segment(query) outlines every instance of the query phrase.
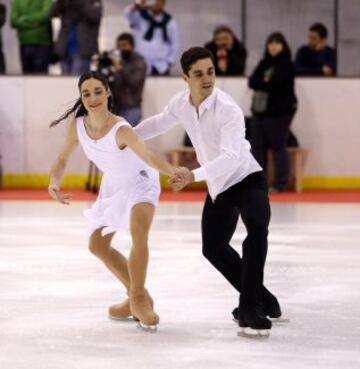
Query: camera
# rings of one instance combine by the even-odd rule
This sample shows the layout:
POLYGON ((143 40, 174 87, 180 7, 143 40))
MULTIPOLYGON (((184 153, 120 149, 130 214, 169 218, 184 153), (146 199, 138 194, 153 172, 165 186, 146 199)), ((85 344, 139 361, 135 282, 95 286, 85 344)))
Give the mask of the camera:
POLYGON ((113 62, 111 52, 107 51, 105 51, 95 56, 92 61, 94 64, 94 70, 96 70, 103 75, 106 76, 110 85, 114 82, 114 77, 113 62))

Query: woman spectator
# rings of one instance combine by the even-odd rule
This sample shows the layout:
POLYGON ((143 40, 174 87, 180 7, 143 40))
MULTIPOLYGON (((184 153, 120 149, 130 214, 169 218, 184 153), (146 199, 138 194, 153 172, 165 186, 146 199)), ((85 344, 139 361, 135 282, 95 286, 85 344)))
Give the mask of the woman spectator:
POLYGON ((291 59, 291 51, 285 38, 280 32, 275 32, 270 35, 266 41, 264 55, 252 74, 249 80, 249 87, 254 90, 252 105, 253 118, 251 125, 251 137, 253 153, 255 157, 266 172, 267 150, 271 148, 273 156, 275 173, 274 183, 269 191, 280 192, 286 190, 289 173, 289 160, 287 150, 287 144, 289 132, 289 127, 295 113, 297 106, 297 101, 294 89, 294 66, 291 59))
POLYGON ((204 47, 211 51, 214 57, 216 75, 221 76, 230 76, 243 75, 244 73, 247 54, 245 47, 236 37, 231 29, 226 26, 221 26, 215 29, 212 41, 207 43, 204 47))
POLYGON ((5 59, 3 51, 2 42, 2 36, 1 32, 6 20, 6 8, 4 4, 0 2, 0 74, 5 74, 5 69, 6 71, 5 64, 5 59))

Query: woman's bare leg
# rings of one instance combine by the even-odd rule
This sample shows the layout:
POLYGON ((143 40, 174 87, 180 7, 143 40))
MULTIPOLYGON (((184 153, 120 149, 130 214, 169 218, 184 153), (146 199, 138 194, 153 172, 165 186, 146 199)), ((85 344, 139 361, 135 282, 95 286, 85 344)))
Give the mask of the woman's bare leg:
MULTIPOLYGON (((123 284, 128 292, 130 288, 130 279, 128 269, 128 260, 118 251, 111 246, 112 239, 115 233, 112 233, 105 236, 101 236, 101 229, 99 229, 94 232, 90 238, 89 247, 90 251, 103 262, 106 266, 123 284)), ((115 319, 124 319, 130 317, 131 315, 129 299, 127 298, 122 303, 113 305, 109 307, 109 317, 115 319)))
POLYGON ((128 267, 129 265, 130 287, 129 293, 130 301, 130 308, 133 315, 140 319, 141 322, 148 325, 154 325, 159 322, 159 318, 153 310, 152 301, 145 288, 145 284, 148 262, 148 237, 151 224, 154 216, 155 206, 148 203, 139 203, 133 207, 131 213, 130 230, 133 243, 129 258, 128 267))
POLYGON ((113 233, 103 236, 101 234, 101 229, 98 229, 91 235, 89 243, 89 248, 92 253, 101 260, 112 273, 123 283, 128 291, 130 287, 130 279, 128 269, 128 262, 126 258, 118 251, 111 246, 111 241, 115 233, 113 233))

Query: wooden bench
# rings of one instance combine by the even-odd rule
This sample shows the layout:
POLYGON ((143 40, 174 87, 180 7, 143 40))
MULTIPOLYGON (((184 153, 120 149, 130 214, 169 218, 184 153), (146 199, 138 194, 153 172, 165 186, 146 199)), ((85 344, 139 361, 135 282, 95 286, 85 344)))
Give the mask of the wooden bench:
MULTIPOLYGON (((290 164, 289 183, 288 182, 289 189, 291 189, 298 193, 302 192, 302 188, 303 168, 307 152, 305 149, 296 147, 289 147, 288 150, 290 164)), ((192 147, 180 146, 173 149, 169 152, 170 157, 170 161, 174 167, 185 166, 189 167, 189 169, 193 169, 199 166, 197 161, 195 151, 192 147), (191 166, 186 164, 190 162, 191 166), (189 159, 192 157, 192 161, 189 159)), ((269 149, 268 156, 268 161, 267 174, 270 185, 273 179, 274 173, 273 167, 272 154, 269 149)))
POLYGON ((186 166, 190 169, 194 169, 187 166, 187 161, 194 161, 194 165, 200 166, 199 165, 196 158, 196 154, 194 148, 189 146, 180 146, 178 147, 173 149, 169 152, 170 156, 170 161, 173 166, 177 167, 182 166, 186 166))
MULTIPOLYGON (((302 148, 296 147, 289 147, 287 149, 289 156, 289 162, 290 166, 289 170, 288 189, 293 191, 297 193, 301 193, 302 189, 303 169, 307 153, 307 150, 302 148)), ((269 184, 272 184, 274 176, 274 169, 271 150, 268 151, 267 175, 269 184)))
POLYGON ((0 189, 4 188, 3 187, 3 177, 2 162, 2 157, 0 154, 0 189))
POLYGON ((85 186, 86 191, 89 191, 93 193, 98 193, 99 189, 100 178, 101 176, 100 172, 96 165, 92 162, 90 160, 89 164, 88 177, 85 186))

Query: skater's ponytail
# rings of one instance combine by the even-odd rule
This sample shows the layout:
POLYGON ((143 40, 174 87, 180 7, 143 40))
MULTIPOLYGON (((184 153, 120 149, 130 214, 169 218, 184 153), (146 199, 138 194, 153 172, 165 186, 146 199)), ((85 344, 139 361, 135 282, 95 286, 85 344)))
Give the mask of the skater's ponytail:
MULTIPOLYGON (((87 115, 87 111, 82 102, 81 98, 78 98, 73 106, 57 119, 53 121, 50 125, 50 127, 54 127, 62 121, 67 119, 71 114, 75 114, 76 119, 78 117, 87 115)), ((107 91, 111 90, 110 89, 109 84, 106 77, 98 72, 89 72, 82 75, 79 79, 78 84, 78 88, 81 92, 81 87, 84 82, 89 79, 96 79, 100 81, 107 91)), ((110 94, 108 98, 108 109, 110 112, 114 112, 114 107, 112 95, 110 94)))

